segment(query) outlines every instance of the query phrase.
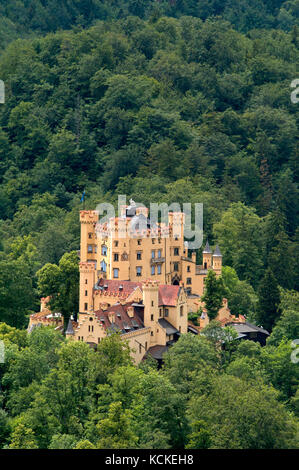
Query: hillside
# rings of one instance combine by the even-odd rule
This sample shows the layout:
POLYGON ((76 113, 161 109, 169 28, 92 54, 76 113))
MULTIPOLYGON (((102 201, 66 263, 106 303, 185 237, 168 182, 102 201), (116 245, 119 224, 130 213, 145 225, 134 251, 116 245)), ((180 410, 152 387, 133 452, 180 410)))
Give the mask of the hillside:
POLYGON ((146 19, 162 16, 178 17, 183 16, 192 16, 205 20, 210 17, 218 16, 228 21, 238 30, 244 32, 258 28, 277 28, 287 31, 298 25, 299 9, 298 0, 199 0, 89 0, 79 1, 75 0, 67 1, 52 0, 48 1, 42 0, 0 0, 0 46, 4 46, 10 41, 22 36, 52 32, 62 29, 69 29, 73 27, 88 27, 98 20, 112 20, 124 18, 130 15, 146 19))
MULTIPOLYGON (((292 341, 299 336, 299 258, 298 139, 299 105, 291 101, 291 82, 298 77, 299 51, 299 0, 109 0, 0 0, 0 79, 5 82, 5 103, 0 105, 0 449, 143 449, 273 449, 298 448, 298 351, 292 341), (215 318, 225 295, 232 315, 270 330, 266 345, 257 343, 253 333, 248 342, 231 327, 212 321, 199 334, 180 334, 163 358, 161 371, 150 357, 136 366, 132 361, 128 345, 116 334, 96 338, 96 352, 86 343, 81 329, 78 342, 51 327, 27 329, 30 314, 40 311, 40 297, 52 296, 49 306, 61 323, 74 313, 74 322, 68 322, 71 337, 78 311, 80 230, 79 211, 84 207, 93 211, 100 202, 117 203, 118 194, 149 206, 151 202, 204 203, 204 243, 219 244, 223 258, 222 276, 217 278, 212 270, 199 268, 207 277, 203 300, 209 316, 215 318)), ((188 319, 196 326, 204 310, 185 311, 186 331, 188 319)), ((90 299, 84 308, 89 332, 94 330, 90 299)), ((82 277, 84 302, 96 284, 82 277)), ((86 228, 86 253, 93 234, 86 228)), ((202 264, 202 248, 196 252, 197 264, 202 264)), ((143 345, 137 341, 141 359, 143 345)), ((155 301, 157 316, 163 316, 155 301)))

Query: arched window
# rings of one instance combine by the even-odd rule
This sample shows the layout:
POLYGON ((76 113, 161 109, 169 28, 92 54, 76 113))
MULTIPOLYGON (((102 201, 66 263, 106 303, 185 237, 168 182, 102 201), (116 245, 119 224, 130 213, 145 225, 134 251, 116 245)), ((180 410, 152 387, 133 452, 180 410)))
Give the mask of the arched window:
POLYGON ((107 265, 103 259, 100 264, 101 267, 101 271, 106 273, 107 269, 107 265))

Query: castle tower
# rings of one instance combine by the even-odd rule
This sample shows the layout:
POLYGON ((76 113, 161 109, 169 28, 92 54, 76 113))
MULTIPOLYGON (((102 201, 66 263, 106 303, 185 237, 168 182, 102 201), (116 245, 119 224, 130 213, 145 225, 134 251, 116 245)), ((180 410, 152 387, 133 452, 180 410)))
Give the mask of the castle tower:
POLYGON ((88 312, 93 309, 94 305, 93 298, 93 290, 96 280, 96 273, 95 264, 90 262, 91 263, 85 262, 81 262, 79 266, 80 276, 80 281, 79 304, 79 312, 81 313, 88 312))
POLYGON ((155 343, 156 329, 156 325, 158 321, 159 317, 159 286, 157 281, 147 280, 143 285, 143 293, 144 315, 144 327, 151 327, 151 343, 155 343))
POLYGON ((213 254, 213 268, 216 273, 217 276, 220 276, 222 271, 222 255, 219 246, 217 245, 213 254))
POLYGON ((80 242, 80 258, 81 262, 94 261, 96 260, 97 246, 97 241, 95 228, 98 221, 98 213, 95 211, 86 211, 84 210, 80 212, 81 237, 80 242))
POLYGON ((71 318, 69 318, 69 320, 67 328, 65 332, 65 335, 67 339, 74 339, 75 332, 74 331, 71 318))
POLYGON ((210 248, 209 243, 207 240, 206 245, 203 251, 203 269, 210 269, 213 267, 212 264, 212 251, 210 248))

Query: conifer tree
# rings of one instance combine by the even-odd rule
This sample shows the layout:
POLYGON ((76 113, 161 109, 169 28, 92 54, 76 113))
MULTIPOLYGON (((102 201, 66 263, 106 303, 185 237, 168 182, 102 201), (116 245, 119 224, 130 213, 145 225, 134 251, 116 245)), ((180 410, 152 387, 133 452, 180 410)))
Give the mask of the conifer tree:
POLYGON ((277 320, 280 316, 280 293, 277 281, 271 269, 269 267, 261 281, 258 293, 259 300, 258 304, 257 319, 259 324, 269 331, 272 331, 272 329, 277 320))

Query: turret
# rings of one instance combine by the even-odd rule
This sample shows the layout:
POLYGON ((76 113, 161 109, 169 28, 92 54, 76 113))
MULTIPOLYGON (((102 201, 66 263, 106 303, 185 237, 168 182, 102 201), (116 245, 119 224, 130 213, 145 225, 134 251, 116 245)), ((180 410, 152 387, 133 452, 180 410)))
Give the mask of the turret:
POLYGON ((151 327, 151 342, 156 341, 154 340, 156 329, 156 324, 159 318, 159 286, 157 281, 147 280, 149 281, 144 282, 142 287, 143 289, 144 318, 144 327, 151 327))
POLYGON ((210 269, 213 267, 212 264, 212 251, 210 247, 208 240, 203 251, 203 269, 210 269))
POLYGON ((79 266, 80 276, 80 288, 79 305, 79 309, 80 313, 89 312, 93 307, 93 290, 95 283, 96 277, 96 273, 95 264, 91 262, 89 263, 85 262, 85 263, 81 262, 79 266))
POLYGON ((65 334, 66 338, 71 339, 74 337, 75 333, 73 327, 71 318, 70 317, 67 328, 65 332, 65 334))
POLYGON ((213 255, 213 269, 215 270, 216 274, 217 275, 221 275, 222 269, 222 255, 220 249, 218 245, 217 244, 214 252, 213 255))
POLYGON ((96 258, 96 249, 97 241, 95 228, 98 221, 98 211, 89 211, 85 210, 80 212, 81 235, 80 252, 80 258, 81 262, 85 262, 92 258, 96 258))

